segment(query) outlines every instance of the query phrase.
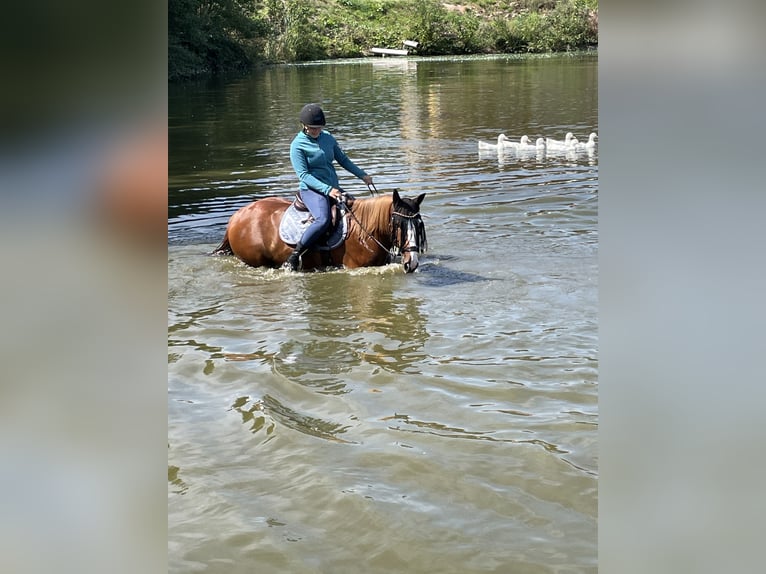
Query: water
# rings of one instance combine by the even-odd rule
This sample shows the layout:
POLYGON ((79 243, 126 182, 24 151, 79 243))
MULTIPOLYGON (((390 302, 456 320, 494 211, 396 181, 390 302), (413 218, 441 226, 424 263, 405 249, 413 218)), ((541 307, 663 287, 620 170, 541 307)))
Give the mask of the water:
MULTIPOLYGON (((477 152, 477 139, 495 140, 498 134, 556 137, 571 131, 583 142, 597 127, 597 57, 584 55, 540 58, 383 59, 273 68, 236 81, 170 87, 168 522, 170 572, 456 572, 572 573, 597 571, 597 345, 598 151, 573 155, 477 152), (398 266, 302 275, 248 267, 233 258, 205 256, 221 239, 229 215, 259 196, 291 194, 296 182, 287 153, 301 106, 310 100, 324 103, 329 129, 356 163, 372 174, 381 193, 398 187, 405 196, 427 193, 422 208, 430 245, 417 273, 405 276, 398 266)), ((367 192, 362 182, 341 171, 342 186, 363 198, 367 192)))

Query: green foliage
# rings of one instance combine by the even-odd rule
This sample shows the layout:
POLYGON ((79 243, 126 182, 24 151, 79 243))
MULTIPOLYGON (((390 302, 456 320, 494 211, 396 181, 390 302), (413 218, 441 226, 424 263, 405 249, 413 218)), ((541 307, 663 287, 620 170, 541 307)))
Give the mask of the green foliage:
POLYGON ((325 41, 321 25, 317 18, 317 8, 313 3, 302 0, 266 0, 264 8, 265 19, 269 26, 269 31, 266 42, 265 55, 267 61, 286 62, 320 59, 326 56, 326 50, 325 41))
POLYGON ((518 27, 521 38, 526 42, 528 52, 557 52, 573 50, 597 43, 597 36, 593 38, 593 32, 589 25, 589 10, 584 0, 568 0, 558 4, 552 11, 545 13, 532 13, 519 17, 518 27))
POLYGON ((449 49, 448 39, 442 33, 446 23, 446 12, 439 2, 432 0, 415 0, 412 18, 408 32, 409 36, 418 40, 420 44, 419 52, 424 55, 443 53, 449 49))
POLYGON ((526 42, 518 29, 518 19, 512 19, 496 18, 488 25, 489 29, 487 34, 492 40, 492 51, 503 53, 514 53, 526 50, 526 42))
POLYGON ((407 38, 415 39, 420 43, 418 54, 429 55, 468 54, 486 52, 488 46, 481 34, 482 28, 482 22, 476 15, 467 10, 463 13, 454 11, 448 11, 441 2, 433 0, 413 0, 412 5, 410 25, 407 29, 407 38))
POLYGON ((590 6, 595 4, 597 10, 597 0, 564 0, 555 5, 554 9, 547 11, 535 11, 523 13, 506 22, 495 21, 493 25, 495 32, 495 49, 507 52, 559 52, 581 49, 598 44, 597 17, 593 26, 593 10, 590 6))
POLYGON ((191 76, 204 73, 236 69, 245 69, 250 66, 258 48, 257 38, 264 30, 263 22, 255 16, 252 10, 252 3, 245 0, 168 0, 168 74, 170 79, 191 76))
POLYGON ((217 71, 246 69, 257 62, 288 62, 333 58, 366 56, 372 47, 401 48, 403 39, 419 41, 417 55, 440 55, 508 52, 543 52, 581 49, 598 43, 598 0, 481 0, 460 3, 459 9, 436 0, 168 0, 168 71, 170 79, 217 71))

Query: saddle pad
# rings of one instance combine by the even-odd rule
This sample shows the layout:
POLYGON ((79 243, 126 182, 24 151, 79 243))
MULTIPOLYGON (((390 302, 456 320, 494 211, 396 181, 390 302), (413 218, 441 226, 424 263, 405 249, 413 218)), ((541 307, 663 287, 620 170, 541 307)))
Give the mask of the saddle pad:
MULTIPOLYGON (((293 202, 285 212, 280 222, 279 231, 280 239, 290 245, 295 245, 300 239, 307 228, 315 220, 308 211, 298 211, 293 202)), ((339 223, 332 232, 327 242, 316 246, 319 249, 333 249, 340 245, 346 239, 348 231, 348 216, 344 214, 339 223)))

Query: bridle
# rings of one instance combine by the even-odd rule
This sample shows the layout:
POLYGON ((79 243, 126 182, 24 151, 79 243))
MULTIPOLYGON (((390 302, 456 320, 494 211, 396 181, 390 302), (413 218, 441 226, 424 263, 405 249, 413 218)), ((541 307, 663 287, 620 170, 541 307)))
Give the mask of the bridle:
MULTIPOLYGON (((425 250, 425 244, 421 247, 418 243, 418 237, 422 237, 425 243, 425 236, 424 225, 420 213, 416 213, 408 214, 393 210, 389 222, 389 226, 391 230, 391 248, 387 247, 380 242, 362 223, 349 207, 347 210, 353 220, 356 222, 360 229, 380 247, 384 250, 388 251, 391 259, 395 258, 398 255, 410 252, 419 252, 425 250), (405 234, 401 233, 397 234, 397 228, 404 230, 401 224, 397 225, 397 219, 407 221, 407 239, 404 245, 398 245, 398 240, 405 234), (414 245, 408 245, 410 238, 415 238, 414 245)), ((370 251, 372 251, 363 240, 362 245, 370 251)))
POLYGON ((391 250, 394 255, 397 251, 402 254, 410 252, 420 253, 421 249, 418 243, 418 235, 424 236, 424 232, 419 233, 418 230, 423 230, 423 223, 420 213, 407 214, 396 211, 392 211, 390 223, 392 230, 392 246, 391 250), (403 231, 403 226, 396 226, 396 218, 407 219, 407 242, 401 246, 396 245, 396 231, 398 227, 403 231), (414 245, 410 245, 410 239, 414 239, 414 245))

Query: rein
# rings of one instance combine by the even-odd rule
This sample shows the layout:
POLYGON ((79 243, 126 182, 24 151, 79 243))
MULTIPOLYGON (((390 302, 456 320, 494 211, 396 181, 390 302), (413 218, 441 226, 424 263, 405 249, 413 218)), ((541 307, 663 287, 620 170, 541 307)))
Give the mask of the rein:
MULTIPOLYGON (((352 218, 358 225, 363 232, 383 249, 390 251, 390 249, 386 247, 371 234, 357 217, 351 209, 348 209, 348 212, 352 218)), ((364 243, 362 244, 366 247, 364 243)))

